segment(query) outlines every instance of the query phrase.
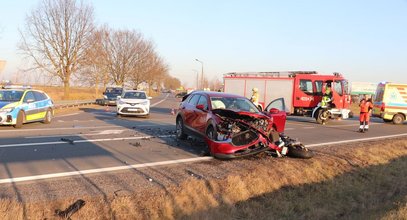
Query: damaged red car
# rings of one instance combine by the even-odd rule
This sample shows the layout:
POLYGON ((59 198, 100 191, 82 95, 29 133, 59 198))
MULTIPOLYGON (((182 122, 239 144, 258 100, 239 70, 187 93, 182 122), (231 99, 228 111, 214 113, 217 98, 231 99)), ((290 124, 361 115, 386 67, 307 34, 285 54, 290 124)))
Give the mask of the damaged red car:
POLYGON ((204 138, 207 144, 209 153, 216 158, 224 159, 228 159, 257 154, 261 152, 268 151, 278 156, 290 156, 304 158, 311 158, 314 154, 306 148, 300 143, 288 137, 283 134, 285 126, 286 118, 284 99, 278 99, 271 102, 262 113, 252 102, 246 98, 238 95, 217 92, 197 91, 184 96, 180 105, 178 113, 176 117, 176 136, 180 139, 185 139, 190 135, 204 138))

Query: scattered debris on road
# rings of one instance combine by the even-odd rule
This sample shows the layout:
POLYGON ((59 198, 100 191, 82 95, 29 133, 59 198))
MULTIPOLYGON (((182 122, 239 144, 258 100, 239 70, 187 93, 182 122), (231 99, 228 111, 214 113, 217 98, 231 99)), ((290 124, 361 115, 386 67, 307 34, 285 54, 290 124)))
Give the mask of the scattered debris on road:
POLYGON ((136 143, 131 143, 129 144, 135 147, 141 147, 142 146, 140 142, 134 142, 136 143))
POLYGON ((55 210, 55 215, 61 218, 68 219, 68 220, 72 219, 70 217, 82 208, 86 203, 84 200, 80 199, 78 200, 63 211, 62 211, 59 209, 55 210))
POLYGON ((66 138, 62 138, 59 140, 66 142, 70 144, 74 144, 74 140, 73 140, 66 138))

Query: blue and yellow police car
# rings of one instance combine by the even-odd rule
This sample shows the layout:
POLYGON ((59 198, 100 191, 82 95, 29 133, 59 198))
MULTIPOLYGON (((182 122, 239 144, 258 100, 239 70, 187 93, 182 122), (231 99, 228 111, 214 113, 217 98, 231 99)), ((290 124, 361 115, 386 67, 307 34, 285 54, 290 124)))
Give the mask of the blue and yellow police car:
POLYGON ((12 125, 16 128, 21 128, 24 123, 39 121, 46 123, 50 123, 53 117, 53 113, 54 105, 52 100, 45 92, 37 90, 33 90, 30 86, 6 86, 0 89, 0 125, 12 125))

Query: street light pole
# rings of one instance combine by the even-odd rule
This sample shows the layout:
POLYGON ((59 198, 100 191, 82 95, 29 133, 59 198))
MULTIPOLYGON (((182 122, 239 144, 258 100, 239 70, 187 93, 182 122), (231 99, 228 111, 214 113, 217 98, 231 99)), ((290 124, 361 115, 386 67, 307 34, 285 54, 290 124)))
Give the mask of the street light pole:
POLYGON ((201 84, 200 85, 202 90, 203 90, 205 85, 204 84, 204 71, 203 62, 198 59, 195 59, 196 61, 201 63, 201 84))
POLYGON ((200 89, 199 88, 199 71, 195 69, 191 69, 196 73, 196 90, 200 89))

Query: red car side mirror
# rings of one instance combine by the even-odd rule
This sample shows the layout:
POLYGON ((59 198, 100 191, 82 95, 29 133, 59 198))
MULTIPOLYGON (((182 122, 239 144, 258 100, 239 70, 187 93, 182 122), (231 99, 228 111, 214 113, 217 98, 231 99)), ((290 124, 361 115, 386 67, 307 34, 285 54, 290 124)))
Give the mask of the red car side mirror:
POLYGON ((275 108, 271 108, 269 111, 270 114, 276 114, 280 112, 280 110, 275 108))
POLYGON ((205 111, 205 106, 203 104, 199 104, 195 106, 197 107, 196 108, 200 110, 205 111))

